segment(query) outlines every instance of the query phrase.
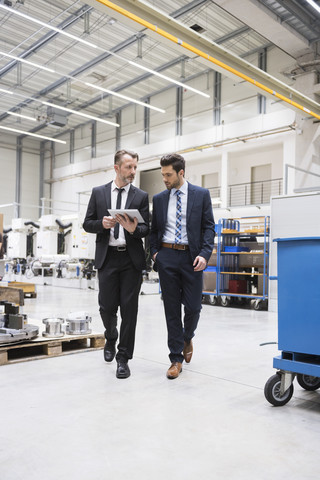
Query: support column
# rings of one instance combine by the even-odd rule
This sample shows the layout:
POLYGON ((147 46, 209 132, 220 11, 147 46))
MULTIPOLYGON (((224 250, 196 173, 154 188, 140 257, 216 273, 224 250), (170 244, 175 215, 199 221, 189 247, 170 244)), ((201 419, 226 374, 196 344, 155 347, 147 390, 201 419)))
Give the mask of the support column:
POLYGON ((91 125, 91 158, 96 158, 96 144, 97 130, 97 126, 96 121, 93 121, 91 125))
MULTIPOLYGON (((258 65, 260 69, 266 72, 267 70, 267 50, 266 48, 261 52, 259 54, 258 61, 258 65)), ((258 97, 258 114, 265 114, 266 112, 266 98, 263 94, 262 96, 259 92, 258 97)))
POLYGON ((70 164, 73 164, 74 162, 74 156, 75 138, 75 132, 76 131, 72 130, 70 132, 70 143, 69 158, 70 164))
MULTIPOLYGON (((144 107, 144 143, 145 145, 150 143, 150 109, 146 107, 144 107)), ((148 97, 145 101, 145 103, 150 104, 150 97, 148 97)))
MULTIPOLYGON (((40 165, 39 186, 39 205, 41 205, 43 197, 44 197, 44 173, 45 153, 45 147, 46 143, 47 142, 44 141, 40 142, 40 165)), ((43 208, 39 206, 39 218, 42 214, 43 208)))
POLYGON ((177 87, 176 102, 176 135, 181 137, 182 133, 182 127, 183 107, 183 91, 182 87, 177 87))
POLYGON ((119 127, 115 127, 116 129, 116 151, 120 150, 121 148, 121 111, 122 113, 121 109, 120 111, 116 113, 116 124, 117 122, 120 126, 119 127))
POLYGON ((213 116, 213 124, 216 125, 220 125, 221 123, 221 73, 215 72, 214 73, 214 95, 213 116))
POLYGON ((22 162, 22 141, 21 137, 17 137, 16 150, 16 179, 15 200, 15 205, 14 218, 19 218, 20 216, 21 210, 20 206, 21 200, 21 184, 22 162))
POLYGON ((220 188, 221 208, 228 208, 228 152, 224 151, 223 153, 222 151, 221 164, 221 179, 220 183, 221 187, 220 188))

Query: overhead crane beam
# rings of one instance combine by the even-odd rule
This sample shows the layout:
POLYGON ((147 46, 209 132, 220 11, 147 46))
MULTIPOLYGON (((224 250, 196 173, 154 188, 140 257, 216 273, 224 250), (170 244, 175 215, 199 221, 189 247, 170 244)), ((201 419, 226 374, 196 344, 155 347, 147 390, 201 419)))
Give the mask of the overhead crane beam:
POLYGON ((235 55, 187 27, 180 22, 164 14, 158 10, 138 0, 117 0, 116 4, 108 0, 88 0, 87 4, 91 5, 105 13, 106 7, 112 10, 115 17, 123 23, 130 23, 135 22, 148 29, 148 34, 159 41, 159 37, 168 45, 181 53, 181 47, 186 50, 191 58, 196 58, 207 65, 211 63, 213 69, 234 79, 242 79, 258 92, 273 98, 276 98, 286 103, 289 107, 300 111, 303 115, 313 117, 320 120, 320 104, 307 96, 289 86, 241 58, 235 55))

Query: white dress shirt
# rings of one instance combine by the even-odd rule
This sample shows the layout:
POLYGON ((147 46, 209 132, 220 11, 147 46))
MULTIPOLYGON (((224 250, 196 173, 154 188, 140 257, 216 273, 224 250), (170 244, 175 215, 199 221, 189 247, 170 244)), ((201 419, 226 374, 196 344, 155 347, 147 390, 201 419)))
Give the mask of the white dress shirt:
MULTIPOLYGON (((125 235, 123 227, 119 224, 119 236, 116 240, 114 237, 114 228, 111 228, 110 230, 109 245, 112 246, 126 245, 125 235)), ((111 208, 116 209, 117 198, 118 194, 117 186, 113 180, 111 187, 111 208)), ((125 207, 130 187, 130 183, 123 187, 124 190, 121 196, 121 206, 120 208, 124 209, 125 207)))
MULTIPOLYGON (((165 230, 162 241, 166 243, 175 243, 176 217, 176 209, 177 197, 176 193, 177 189, 172 188, 170 192, 169 201, 168 206, 167 219, 165 230)), ((181 192, 182 216, 181 225, 181 242, 178 243, 188 245, 188 239, 186 225, 187 208, 188 190, 188 183, 186 180, 179 189, 181 192)))

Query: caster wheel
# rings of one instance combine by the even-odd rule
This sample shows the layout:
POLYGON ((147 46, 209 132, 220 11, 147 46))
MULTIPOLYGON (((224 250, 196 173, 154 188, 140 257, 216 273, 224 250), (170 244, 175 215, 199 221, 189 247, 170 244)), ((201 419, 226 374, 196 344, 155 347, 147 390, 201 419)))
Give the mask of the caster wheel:
POLYGON ((300 386, 306 390, 310 391, 314 391, 320 388, 320 378, 318 377, 301 374, 297 374, 297 381, 300 386))
POLYGON ((270 403, 275 406, 282 406, 289 402, 292 397, 294 389, 292 383, 285 393, 281 396, 280 394, 281 378, 279 374, 275 374, 267 381, 264 389, 264 393, 266 400, 270 403))
POLYGON ((207 303, 210 305, 214 305, 212 306, 218 305, 218 297, 214 295, 208 295, 207 298, 207 303))
POLYGON ((225 296, 221 296, 220 302, 221 306, 226 307, 230 306, 231 302, 231 297, 225 296))
POLYGON ((253 306, 254 310, 261 310, 261 304, 260 300, 256 300, 253 302, 253 306))

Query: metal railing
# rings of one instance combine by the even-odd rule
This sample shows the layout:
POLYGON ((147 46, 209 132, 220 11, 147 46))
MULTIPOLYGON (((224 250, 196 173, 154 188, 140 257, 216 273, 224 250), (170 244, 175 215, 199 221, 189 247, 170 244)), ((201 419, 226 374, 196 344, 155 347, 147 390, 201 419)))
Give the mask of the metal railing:
POLYGON ((220 194, 221 190, 220 187, 209 187, 208 189, 210 193, 210 197, 213 198, 220 198, 220 194))
POLYGON ((260 181, 248 183, 230 185, 228 188, 228 207, 251 205, 255 205, 270 204, 270 196, 281 195, 283 190, 283 179, 274 179, 272 180, 260 181))

